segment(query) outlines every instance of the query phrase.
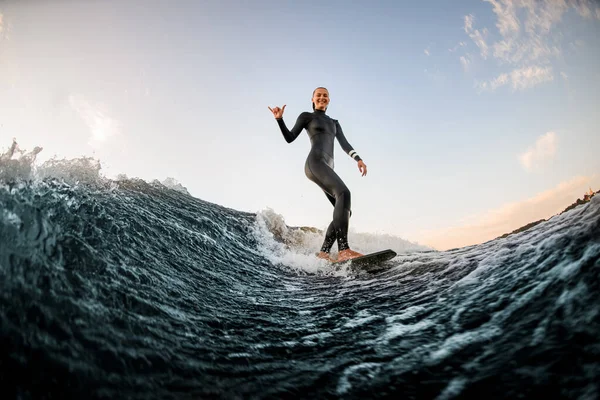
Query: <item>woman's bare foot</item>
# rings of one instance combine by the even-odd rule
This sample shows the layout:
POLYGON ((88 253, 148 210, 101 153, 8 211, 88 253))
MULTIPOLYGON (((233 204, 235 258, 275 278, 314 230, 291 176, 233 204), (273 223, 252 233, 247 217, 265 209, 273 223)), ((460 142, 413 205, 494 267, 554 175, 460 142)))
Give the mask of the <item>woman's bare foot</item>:
POLYGON ((322 251, 320 251, 320 252, 316 254, 317 258, 328 260, 328 261, 332 261, 330 257, 330 254, 322 251))
POLYGON ((344 250, 343 250, 338 253, 337 262, 347 261, 348 260, 362 256, 364 255, 360 253, 350 249, 346 249, 344 250))

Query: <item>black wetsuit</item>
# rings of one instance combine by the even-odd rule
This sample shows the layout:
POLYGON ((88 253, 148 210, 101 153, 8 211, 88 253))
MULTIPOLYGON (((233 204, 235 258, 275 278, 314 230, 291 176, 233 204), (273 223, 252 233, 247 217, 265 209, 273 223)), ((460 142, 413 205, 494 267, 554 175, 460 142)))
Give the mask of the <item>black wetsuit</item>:
POLYGON ((307 130, 311 143, 311 149, 305 163, 305 175, 319 186, 325 193, 327 197, 334 207, 333 220, 327 230, 324 242, 321 251, 328 252, 337 238, 338 244, 338 250, 341 251, 349 248, 347 236, 348 232, 349 218, 351 214, 351 197, 350 192, 342 180, 334 171, 334 141, 336 137, 343 150, 357 161, 362 160, 346 139, 338 121, 331 118, 322 110, 316 110, 312 112, 303 112, 298 118, 293 128, 289 130, 282 119, 276 119, 286 142, 291 143, 296 139, 303 129, 307 130))

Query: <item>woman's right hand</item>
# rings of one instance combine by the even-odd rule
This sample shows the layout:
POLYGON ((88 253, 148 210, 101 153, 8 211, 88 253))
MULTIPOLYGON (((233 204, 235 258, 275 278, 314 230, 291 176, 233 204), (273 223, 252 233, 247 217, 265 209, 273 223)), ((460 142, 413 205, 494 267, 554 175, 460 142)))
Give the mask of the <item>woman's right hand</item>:
POLYGON ((286 106, 284 104, 282 108, 276 107, 273 108, 269 107, 268 107, 270 111, 271 111, 276 119, 278 119, 282 118, 284 110, 286 106))

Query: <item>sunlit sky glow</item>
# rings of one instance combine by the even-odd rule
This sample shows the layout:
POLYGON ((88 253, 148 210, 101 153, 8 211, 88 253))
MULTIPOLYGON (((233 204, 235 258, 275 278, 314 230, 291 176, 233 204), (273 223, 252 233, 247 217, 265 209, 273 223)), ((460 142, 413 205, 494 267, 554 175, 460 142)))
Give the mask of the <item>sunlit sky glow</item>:
POLYGON ((536 220, 555 215, 590 188, 600 189, 599 125, 600 61, 600 3, 590 0, 516 0, 399 2, 395 1, 306 1, 302 2, 230 1, 6 1, 0 2, 0 148, 8 148, 14 136, 22 148, 44 147, 38 158, 93 156, 101 161, 103 173, 111 178, 119 174, 151 180, 174 177, 196 197, 239 210, 254 212, 269 208, 282 215, 288 224, 327 227, 332 215, 331 205, 317 186, 305 177, 303 166, 310 145, 305 133, 290 145, 285 142, 267 106, 287 105, 283 119, 291 127, 301 112, 310 110, 310 97, 315 86, 327 86, 332 100, 327 113, 340 121, 347 138, 368 165, 368 176, 361 177, 355 162, 336 145, 336 170, 352 191, 351 231, 391 234, 441 249, 480 243, 536 220))

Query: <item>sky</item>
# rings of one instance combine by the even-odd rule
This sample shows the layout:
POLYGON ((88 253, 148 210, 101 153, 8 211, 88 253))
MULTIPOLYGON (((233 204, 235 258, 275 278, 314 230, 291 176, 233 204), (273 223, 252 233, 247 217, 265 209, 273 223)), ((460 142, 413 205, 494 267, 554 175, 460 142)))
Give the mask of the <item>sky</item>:
POLYGON ((44 148, 37 160, 91 156, 101 161, 104 176, 126 175, 147 180, 175 178, 195 197, 238 210, 253 212, 270 209, 283 216, 288 225, 327 228, 334 210, 320 189, 304 176, 304 162, 311 146, 305 132, 290 144, 286 143, 268 107, 286 105, 284 120, 290 128, 300 113, 311 109, 311 92, 320 85, 329 88, 331 102, 326 113, 340 122, 347 139, 368 166, 368 175, 362 178, 355 163, 336 143, 335 168, 352 192, 351 232, 385 233, 442 250, 485 242, 533 221, 554 216, 590 189, 600 190, 599 124, 600 62, 600 3, 592 0, 378 1, 188 1, 4 0, 0 2, 0 149, 8 149, 14 137, 22 149, 44 148))

